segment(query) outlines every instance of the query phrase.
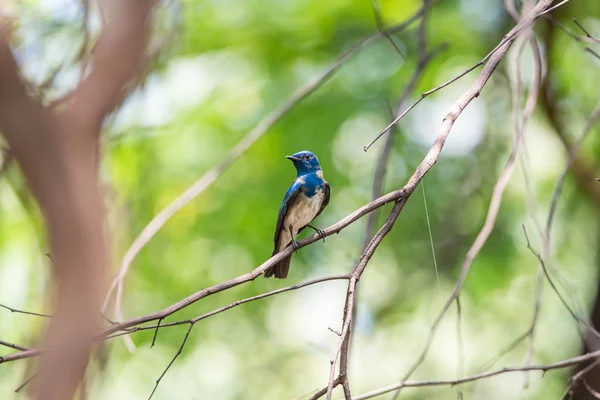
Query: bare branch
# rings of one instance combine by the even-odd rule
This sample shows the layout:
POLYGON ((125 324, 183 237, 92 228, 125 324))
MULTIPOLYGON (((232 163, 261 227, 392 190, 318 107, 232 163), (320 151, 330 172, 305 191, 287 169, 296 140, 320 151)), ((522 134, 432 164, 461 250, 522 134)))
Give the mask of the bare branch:
MULTIPOLYGON (((104 339, 108 339, 127 334, 150 329, 155 329, 182 325, 197 322, 243 304, 253 301, 273 296, 285 292, 299 289, 308 286, 323 282, 335 280, 346 280, 350 279, 350 274, 344 275, 334 275, 315 279, 299 284, 275 290, 265 293, 236 301, 230 304, 212 311, 190 319, 167 323, 159 324, 152 326, 145 326, 141 327, 127 328, 124 332, 120 332, 103 338, 104 339)), ((341 334, 336 332, 339 336, 341 334)))
MULTIPOLYGON (((462 309, 460 301, 460 296, 457 296, 456 300, 457 312, 457 322, 456 329, 457 333, 458 353, 457 377, 462 376, 464 367, 464 351, 462 329, 461 321, 462 319, 462 309)), ((463 393, 461 385, 457 385, 457 391, 459 400, 463 400, 463 393)))
POLYGON ((15 309, 2 304, 0 304, 0 307, 8 310, 12 312, 13 313, 20 313, 22 314, 35 316, 47 318, 51 318, 51 316, 50 315, 32 312, 15 309))
MULTIPOLYGON (((346 303, 344 311, 344 322, 338 346, 330 362, 330 373, 326 396, 327 400, 331 399, 333 389, 335 380, 336 364, 345 344, 347 349, 349 341, 353 313, 357 281, 357 277, 353 274, 348 286, 346 303)), ((347 379, 348 378, 340 374, 343 383, 345 381, 348 392, 350 391, 347 379)))
POLYGON ((600 54, 588 47, 585 50, 589 53, 593 55, 595 57, 600 60, 600 54))
MULTIPOLYGON (((311 396, 309 400, 316 400, 320 398, 327 393, 328 387, 324 387, 326 388, 321 389, 318 391, 312 396, 311 396)), ((333 387, 336 387, 340 385, 342 381, 342 380, 339 376, 335 381, 334 379, 333 387)))
POLYGON ((402 60, 406 60, 406 56, 402 52, 393 39, 390 34, 386 32, 382 16, 381 15, 380 8, 378 0, 371 0, 372 7, 374 14, 378 31, 381 32, 395 50, 399 55, 402 60))
POLYGON ((565 399, 570 399, 573 394, 574 390, 578 385, 580 380, 582 380, 588 372, 589 372, 600 364, 600 359, 597 359, 581 370, 570 379, 570 383, 562 398, 565 399))
MULTIPOLYGON (((267 115, 230 151, 218 165, 204 174, 178 197, 154 217, 142 231, 126 252, 121 263, 118 274, 113 280, 104 301, 102 309, 105 312, 115 288, 117 292, 115 306, 117 319, 123 320, 121 303, 122 299, 123 281, 135 257, 170 218, 207 188, 261 137, 293 108, 329 80, 346 61, 366 44, 381 37, 383 33, 379 32, 363 39, 340 55, 336 61, 332 64, 320 75, 316 77, 295 92, 277 108, 267 115)), ((384 31, 389 34, 403 30, 423 15, 423 8, 404 22, 384 31)))
MULTIPOLYGON (((504 47, 507 43, 511 43, 515 40, 516 36, 522 33, 522 31, 527 29, 541 16, 550 10, 543 13, 537 13, 532 10, 532 16, 523 20, 512 29, 497 46, 493 49, 480 61, 468 69, 443 84, 421 94, 421 97, 418 99, 391 123, 377 136, 363 148, 365 152, 382 136, 387 132, 426 97, 442 89, 458 80, 480 66, 484 65, 500 48, 504 47)), ((565 0, 551 9, 554 9, 570 0, 565 0)))
MULTIPOLYGON (((170 315, 208 296, 251 281, 259 276, 268 268, 293 252, 293 246, 289 246, 250 272, 219 284, 200 290, 193 294, 162 310, 129 320, 117 323, 101 331, 98 337, 105 337, 122 330, 151 321, 157 320, 170 315)), ((422 178, 422 174, 426 173, 428 169, 424 166, 414 174, 419 174, 420 178, 414 177, 404 189, 393 191, 362 207, 323 231, 325 237, 339 232, 366 214, 391 202, 397 201, 405 197, 407 190, 414 191, 414 185, 418 185, 418 180, 422 178)), ((13 354, 0 358, 0 363, 38 356, 40 350, 30 350, 30 351, 13 354)), ((321 240, 321 238, 317 233, 298 242, 298 249, 321 240)), ((435 151, 439 155, 440 148, 435 151)), ((169 324, 161 324, 166 327, 169 324)))
MULTIPOLYGON (((586 36, 582 36, 578 35, 568 28, 562 24, 556 19, 551 16, 547 15, 543 18, 549 21, 574 39, 579 42, 591 44, 596 44, 598 39, 592 37, 586 36)), ((575 23, 579 24, 576 19, 574 19, 575 23)))
POLYGON ((580 24, 576 18, 573 18, 573 21, 578 27, 585 35, 587 39, 588 39, 593 43, 595 43, 600 44, 600 39, 598 39, 594 37, 580 24))
MULTIPOLYGON (((423 39, 419 39, 418 47, 423 50, 420 53, 417 67, 410 78, 401 95, 398 101, 396 109, 398 113, 408 97, 411 94, 431 59, 448 47, 444 44, 436 48, 430 52, 427 52, 423 39)), ((385 177, 388 162, 395 136, 395 132, 392 132, 387 138, 379 156, 373 180, 372 195, 372 199, 375 199, 381 195, 383 190, 383 181, 385 177)), ((374 212, 369 215, 365 230, 365 238, 364 247, 366 247, 371 237, 376 220, 379 212, 374 212)), ((396 119, 396 113, 392 113, 392 120, 396 119)), ((420 34, 418 37, 421 38, 420 34)))
POLYGON ((541 16, 545 15, 562 6, 570 1, 571 0, 564 0, 559 3, 549 8, 540 14, 538 15, 541 16))
MULTIPOLYGON (((432 325, 425 341, 425 345, 421 353, 405 374, 402 381, 406 381, 423 362, 440 323, 443 317, 459 294, 468 274, 473 261, 486 242, 494 227, 502 199, 503 192, 510 178, 520 146, 523 131, 519 130, 515 136, 512 150, 506 165, 494 188, 485 222, 471 247, 467 253, 458 280, 452 293, 432 325)), ((552 0, 541 0, 532 10, 528 17, 521 19, 518 23, 504 38, 511 38, 503 45, 489 59, 479 77, 471 88, 463 97, 470 97, 469 102, 479 93, 495 69, 517 37, 517 33, 528 30, 539 14, 551 4, 552 0)), ((459 113, 465 108, 459 106, 459 113)), ((393 398, 397 398, 399 391, 393 398)))
POLYGON ((568 304, 558 289, 553 280, 550 276, 547 270, 546 266, 545 261, 541 254, 536 251, 532 246, 529 239, 525 225, 523 229, 527 244, 528 249, 534 254, 538 260, 547 279, 553 290, 557 295, 559 299, 565 308, 569 313, 580 325, 580 329, 584 330, 585 333, 590 332, 594 333, 598 337, 600 337, 600 333, 599 333, 588 323, 576 314, 568 304))
POLYGON ((152 342, 150 348, 154 347, 155 343, 161 323, 163 320, 164 319, 159 319, 157 324, 156 327, 153 337, 152 342))
POLYGON ((179 348, 172 360, 170 362, 160 376, 156 381, 155 386, 150 395, 148 399, 149 400, 151 399, 155 392, 160 382, 163 378, 169 369, 173 364, 177 358, 182 352, 183 348, 185 345, 194 325, 195 324, 191 323, 190 322, 189 327, 179 348))
POLYGON ((15 393, 19 393, 31 382, 40 375, 38 374, 40 373, 35 373, 28 378, 20 385, 15 389, 15 393))
MULTIPOLYGON (((553 17, 547 15, 543 17, 559 28, 574 39, 579 42, 590 44, 596 44, 600 43, 600 39, 598 39, 590 35, 580 23, 574 18, 573 20, 577 25, 585 34, 585 36, 578 35, 563 25, 553 17)), ((591 48, 586 46, 584 50, 592 55, 600 60, 600 54, 599 54, 591 48)))
POLYGON ((379 396, 386 393, 409 387, 448 386, 452 386, 463 383, 471 382, 507 373, 527 371, 541 371, 544 373, 550 370, 567 368, 591 359, 594 359, 600 356, 600 351, 596 351, 551 364, 513 367, 506 367, 499 370, 479 373, 458 379, 450 380, 411 381, 407 381, 385 387, 354 397, 353 400, 364 400, 379 396))
POLYGON ((28 348, 14 344, 1 340, 0 341, 0 345, 15 349, 17 350, 26 351, 28 350, 28 348))
MULTIPOLYGON (((410 179, 404 190, 407 196, 396 203, 386 223, 395 221, 394 214, 398 206, 398 214, 402 207, 401 203, 405 202, 424 175, 434 164, 456 119, 464 109, 480 92, 516 38, 516 34, 508 34, 509 39, 494 52, 484 67, 479 77, 470 89, 458 99, 444 119, 440 132, 429 152, 410 179)), ((423 361, 438 325, 447 310, 459 294, 471 264, 473 260, 485 243, 493 228, 500 204, 502 193, 508 182, 516 157, 521 135, 517 135, 507 166, 496 184, 489 211, 484 226, 467 254, 460 277, 452 294, 444 306, 442 311, 434 323, 426 340, 426 347, 402 380, 405 381, 423 361)), ((521 20, 511 32, 518 32, 530 27, 538 14, 551 4, 551 0, 542 0, 532 11, 531 17, 521 20)), ((327 392, 329 398, 332 388, 332 377, 330 373, 330 381, 327 392)), ((335 368, 334 361, 331 368, 335 368)))
POLYGON ((551 285, 553 290, 572 317, 579 323, 580 330, 585 341, 586 333, 591 332, 600 338, 600 333, 592 326, 574 312, 560 293, 551 278, 546 268, 546 264, 550 254, 552 226, 558 203, 566 177, 571 167, 575 161, 578 150, 586 138, 595 122, 600 118, 600 103, 587 119, 583 131, 573 144, 569 150, 566 164, 564 169, 555 186, 547 219, 541 254, 536 253, 531 246, 528 236, 527 239, 528 247, 539 260, 539 267, 536 288, 536 303, 533 320, 530 330, 531 343, 526 362, 527 365, 531 360, 533 352, 533 336, 539 311, 542 288, 543 276, 545 275, 551 285))

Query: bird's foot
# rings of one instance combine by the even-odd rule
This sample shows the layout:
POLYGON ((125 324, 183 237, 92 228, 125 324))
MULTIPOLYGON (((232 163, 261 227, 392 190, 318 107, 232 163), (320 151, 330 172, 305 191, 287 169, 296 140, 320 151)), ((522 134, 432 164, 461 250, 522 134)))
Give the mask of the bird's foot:
POLYGON ((291 245, 292 243, 292 247, 294 252, 298 250, 299 246, 297 241, 296 240, 292 240, 291 245))
POLYGON ((310 225, 307 225, 311 228, 316 231, 316 232, 320 239, 322 239, 324 243, 325 241, 325 231, 317 228, 310 225))
POLYGON ((319 236, 323 241, 324 244, 325 241, 325 232, 323 230, 319 229, 317 229, 317 233, 319 236))

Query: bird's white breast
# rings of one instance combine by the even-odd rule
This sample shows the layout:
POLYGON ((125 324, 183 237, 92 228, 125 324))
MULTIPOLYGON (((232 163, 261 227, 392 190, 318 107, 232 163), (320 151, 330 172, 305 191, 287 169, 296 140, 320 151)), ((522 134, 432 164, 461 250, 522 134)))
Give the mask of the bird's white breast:
POLYGON ((320 210, 325 197, 322 189, 318 189, 313 196, 309 198, 303 193, 299 193, 296 197, 293 204, 288 209, 280 235, 279 247, 280 249, 287 246, 291 242, 292 238, 289 231, 289 227, 291 224, 294 237, 297 235, 299 229, 309 224, 313 220, 320 210))

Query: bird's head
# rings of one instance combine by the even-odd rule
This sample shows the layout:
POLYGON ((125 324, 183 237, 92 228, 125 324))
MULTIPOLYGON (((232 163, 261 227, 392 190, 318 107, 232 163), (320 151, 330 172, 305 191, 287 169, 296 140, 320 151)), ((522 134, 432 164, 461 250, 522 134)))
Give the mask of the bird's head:
POLYGON ((303 175, 311 172, 315 172, 321 170, 319 162, 316 156, 312 152, 308 151, 302 151, 289 156, 285 157, 291 160, 296 168, 299 175, 303 175))

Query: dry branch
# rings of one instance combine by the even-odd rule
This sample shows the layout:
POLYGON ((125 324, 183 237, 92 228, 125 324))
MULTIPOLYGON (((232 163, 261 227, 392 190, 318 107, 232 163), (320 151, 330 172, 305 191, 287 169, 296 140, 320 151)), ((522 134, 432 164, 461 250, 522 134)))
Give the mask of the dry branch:
POLYGON ((261 137, 293 108, 329 80, 346 61, 366 44, 380 37, 401 31, 420 18, 425 12, 421 9, 404 22, 388 29, 366 37, 340 55, 336 61, 332 64, 321 74, 296 91, 278 107, 266 116, 232 149, 228 153, 218 165, 204 174, 186 190, 156 215, 141 232, 126 252, 121 263, 118 274, 113 280, 104 301, 102 312, 106 310, 115 289, 117 290, 115 308, 117 319, 122 320, 122 301, 123 281, 130 267, 136 256, 169 219, 206 189, 261 137))
POLYGON ((513 367, 507 367, 497 370, 488 372, 484 372, 452 380, 438 380, 416 381, 406 381, 385 387, 354 397, 352 400, 364 400, 372 398, 408 387, 452 386, 463 383, 471 382, 507 373, 529 371, 540 371, 544 373, 551 370, 565 368, 573 366, 589 360, 594 359, 600 356, 600 351, 594 352, 550 364, 513 367))

